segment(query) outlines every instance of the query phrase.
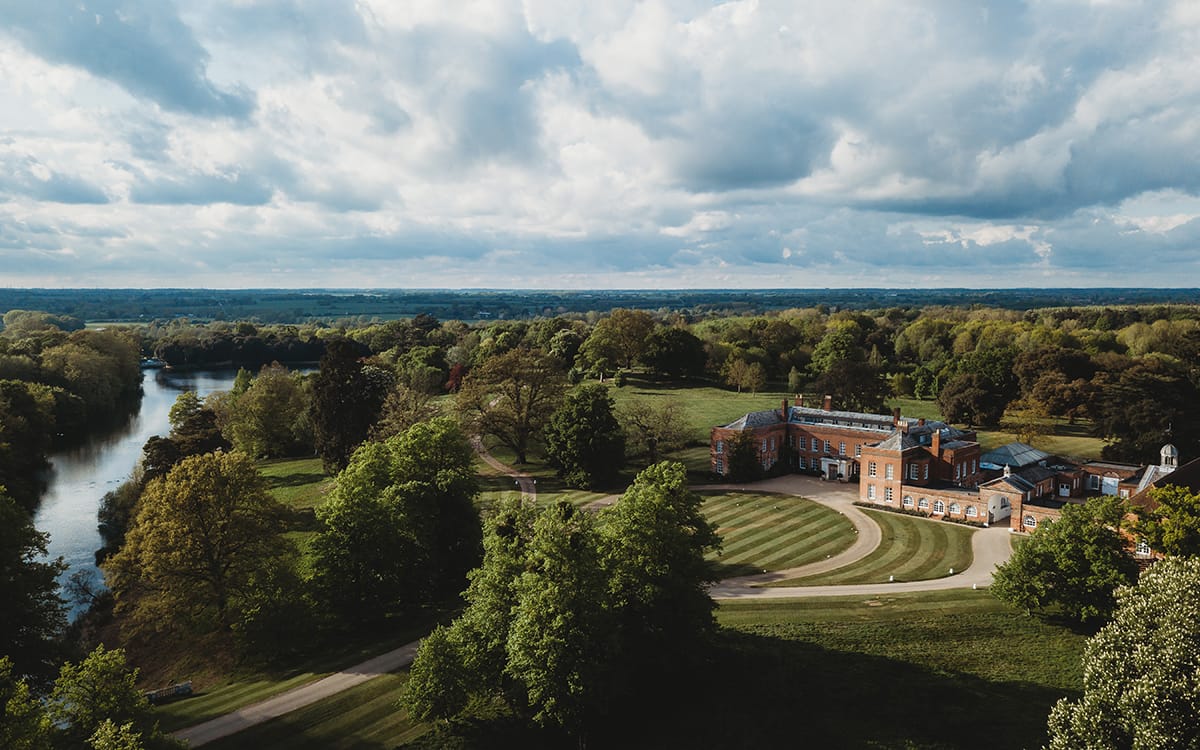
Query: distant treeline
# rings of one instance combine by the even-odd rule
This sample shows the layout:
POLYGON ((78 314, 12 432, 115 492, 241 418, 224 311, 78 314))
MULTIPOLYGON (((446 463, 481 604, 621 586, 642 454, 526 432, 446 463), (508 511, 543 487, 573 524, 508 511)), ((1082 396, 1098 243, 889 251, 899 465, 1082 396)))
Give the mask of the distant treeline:
POLYGON ((333 290, 61 289, 0 289, 0 312, 12 309, 39 310, 87 321, 149 322, 157 319, 244 320, 266 323, 297 323, 355 318, 362 320, 410 317, 422 312, 447 320, 525 319, 565 314, 604 313, 617 308, 682 313, 694 318, 726 314, 753 314, 795 308, 822 306, 831 310, 926 306, 978 306, 1018 310, 1062 306, 1200 303, 1199 289, 907 289, 624 290, 565 291, 543 290, 333 290))

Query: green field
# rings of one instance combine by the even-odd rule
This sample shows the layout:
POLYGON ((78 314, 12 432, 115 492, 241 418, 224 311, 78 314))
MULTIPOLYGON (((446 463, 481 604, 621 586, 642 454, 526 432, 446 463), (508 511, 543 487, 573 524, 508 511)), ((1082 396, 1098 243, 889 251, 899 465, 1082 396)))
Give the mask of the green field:
POLYGON ((721 578, 792 568, 821 560, 841 552, 853 544, 856 537, 853 525, 841 513, 809 500, 788 495, 727 492, 723 493, 704 493, 703 513, 710 522, 716 524, 723 539, 723 547, 720 553, 710 553, 709 558, 716 564, 721 578))
MULTIPOLYGON (((492 455, 498 460, 522 473, 530 475, 536 483, 537 501, 539 505, 548 505, 563 499, 577 506, 582 506, 611 494, 619 494, 634 479, 631 471, 623 472, 617 482, 605 491, 580 490, 568 487, 556 476, 555 469, 546 463, 536 450, 528 452, 528 463, 517 465, 515 454, 508 448, 485 437, 485 444, 492 455)), ((476 458, 476 470, 481 479, 482 490, 481 503, 487 506, 508 493, 519 494, 514 480, 476 458)))
POLYGON ((339 750, 345 748, 390 748, 425 733, 429 728, 409 720, 407 712, 394 705, 407 681, 406 672, 381 676, 330 698, 208 745, 215 750, 282 748, 303 748, 339 750))
MULTIPOLYGON (((981 591, 960 590, 875 597, 723 602, 716 615, 723 628, 700 674, 647 702, 643 713, 610 717, 595 729, 588 746, 634 748, 690 747, 719 748, 799 747, 925 750, 1034 748, 1044 743, 1046 715, 1057 698, 1078 693, 1082 678, 1079 663, 1084 636, 1015 611, 981 591)), ((413 724, 395 704, 404 691, 404 675, 385 676, 211 746, 219 750, 269 748, 345 748, 442 747, 481 748, 517 746, 545 748, 563 746, 538 734, 514 732, 511 725, 474 721, 419 739, 427 727, 413 724)))
POLYGON ((893 576, 896 582, 934 579, 948 576, 951 569, 961 572, 972 562, 971 539, 975 529, 951 523, 880 511, 864 510, 882 528, 883 536, 880 546, 860 561, 836 570, 812 576, 775 582, 767 585, 778 586, 804 586, 883 583, 893 576))
POLYGON ((615 403, 619 406, 630 401, 639 400, 658 402, 675 398, 691 430, 691 441, 708 446, 710 428, 732 422, 747 412, 779 408, 783 399, 794 400, 794 395, 781 391, 764 391, 754 394, 747 392, 740 393, 711 385, 659 383, 631 376, 626 386, 609 388, 615 403))

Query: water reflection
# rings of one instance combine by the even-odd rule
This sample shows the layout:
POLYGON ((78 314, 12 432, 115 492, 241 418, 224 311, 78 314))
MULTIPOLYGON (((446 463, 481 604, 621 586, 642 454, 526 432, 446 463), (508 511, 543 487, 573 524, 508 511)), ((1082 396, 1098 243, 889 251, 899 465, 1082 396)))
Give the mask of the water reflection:
POLYGON ((61 556, 70 566, 62 581, 76 570, 95 570, 94 553, 101 545, 97 524, 97 513, 102 497, 129 477, 140 458, 142 446, 149 437, 169 433, 169 411, 179 393, 188 390, 196 390, 202 397, 211 392, 230 389, 237 372, 232 370, 183 372, 179 373, 162 370, 146 370, 143 374, 143 398, 124 423, 79 445, 57 452, 50 457, 51 467, 48 484, 34 519, 38 530, 50 533, 48 553, 51 558, 61 556))

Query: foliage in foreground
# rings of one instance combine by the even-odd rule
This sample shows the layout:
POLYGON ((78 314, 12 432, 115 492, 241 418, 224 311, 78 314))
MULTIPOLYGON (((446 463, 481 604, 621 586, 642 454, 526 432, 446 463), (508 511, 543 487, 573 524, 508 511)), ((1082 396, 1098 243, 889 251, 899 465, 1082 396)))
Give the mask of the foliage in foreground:
POLYGON ((552 415, 545 431, 546 454, 550 463, 568 486, 583 489, 604 487, 615 478, 624 462, 625 454, 625 436, 614 414, 613 402, 607 388, 597 385, 582 386, 568 395, 552 415))
POLYGON ((439 629, 424 642, 411 670, 405 701, 416 718, 445 720, 462 714, 471 702, 502 699, 513 711, 538 725, 586 736, 617 699, 643 693, 646 681, 656 684, 666 674, 685 668, 694 648, 714 631, 712 604, 703 586, 711 574, 703 555, 720 542, 713 529, 700 514, 700 497, 688 490, 683 465, 662 462, 645 470, 618 504, 597 518, 562 502, 539 513, 515 500, 504 504, 488 524, 483 565, 471 573, 465 613, 448 628, 439 629))
POLYGON ((128 668, 123 650, 106 650, 102 644, 78 664, 64 664, 49 696, 39 701, 24 681, 13 677, 11 661, 0 657, 0 705, 5 709, 0 723, 0 747, 15 750, 144 750, 183 748, 181 743, 160 732, 146 698, 136 687, 137 671, 128 668))
POLYGON ((1200 687, 1195 676, 1200 673, 1200 560, 1193 558, 1167 558, 1146 571, 1136 586, 1124 587, 1117 592, 1118 605, 1112 621, 1087 643, 1084 654, 1084 694, 1078 701, 1061 700, 1049 714, 1050 750, 1073 750, 1084 747, 1096 750, 1180 750, 1200 746, 1200 721, 1196 708, 1200 703, 1200 687))
POLYGON ((1121 585, 1132 583, 1137 578, 1137 565, 1127 552, 1125 539, 1119 530, 1126 511, 1124 503, 1113 496, 1089 499, 1084 505, 1066 504, 1059 520, 1043 522, 1022 545, 1018 546, 1010 560, 997 569, 990 590, 1000 599, 1027 610, 1043 610, 1056 604, 1067 617, 1081 623, 1101 621, 1109 616, 1115 603, 1114 590, 1121 585))

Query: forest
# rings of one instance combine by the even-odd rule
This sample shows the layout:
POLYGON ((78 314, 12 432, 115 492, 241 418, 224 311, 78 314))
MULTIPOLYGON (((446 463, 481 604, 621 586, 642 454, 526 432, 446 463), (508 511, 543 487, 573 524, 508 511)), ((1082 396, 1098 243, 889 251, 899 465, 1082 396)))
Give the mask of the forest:
MULTIPOLYGON (((1038 426, 1053 420, 1080 425, 1102 440, 1104 456, 1130 462, 1152 461, 1166 439, 1185 456, 1200 456, 1200 306, 1187 304, 1057 306, 1027 310, 977 306, 797 307, 741 316, 619 308, 517 320, 442 320, 425 311, 406 318, 277 324, 235 320, 88 326, 77 316, 16 308, 6 313, 0 335, 0 510, 12 517, 2 555, 26 583, 5 596, 4 641, 17 647, 0 663, 0 688, 52 693, 66 689, 84 668, 125 670, 111 650, 62 666, 64 654, 87 652, 98 644, 127 648, 134 661, 186 645, 236 662, 247 657, 283 665, 342 641, 446 622, 414 669, 410 710, 431 720, 453 719, 477 700, 505 700, 508 709, 548 730, 575 735, 596 718, 598 707, 653 675, 602 669, 615 652, 645 656, 663 646, 707 642, 716 631, 705 586, 716 574, 702 562, 720 543, 676 459, 711 425, 691 425, 680 417, 691 388, 831 395, 842 408, 879 412, 899 398, 933 403, 949 422, 1001 426, 1036 441, 1038 426), (36 560, 46 541, 29 522, 48 451, 75 435, 87 434, 138 394, 139 358, 154 356, 172 367, 242 367, 231 391, 200 398, 184 392, 171 410, 169 434, 150 438, 133 478, 104 497, 99 520, 108 590, 85 590, 94 608, 66 637, 57 563, 36 560), (617 492, 637 472, 628 500, 595 518, 558 503, 535 512, 522 506, 483 502, 471 438, 502 448, 519 467, 535 457, 552 467, 566 487, 617 492), (316 457, 330 484, 321 499, 304 508, 282 505, 263 472, 273 459, 316 457), (544 654, 545 640, 570 612, 588 611, 588 630, 562 633, 562 654, 544 654), (635 378, 671 394, 653 403, 614 399, 635 378), (549 660, 590 675, 588 691, 558 692, 579 674, 549 674, 540 665, 549 660), (509 614, 506 645, 479 627, 501 609, 509 614), (655 532, 628 549, 639 524, 655 532), (290 371, 288 365, 318 363, 310 376, 290 371), (637 518, 668 518, 660 527, 637 518)), ((48 743, 64 745, 121 730, 84 717, 46 718, 48 743)), ((143 746, 170 745, 147 721, 145 705, 127 710, 129 730, 143 746)), ((694 667, 681 653, 673 680, 694 667)))

